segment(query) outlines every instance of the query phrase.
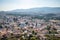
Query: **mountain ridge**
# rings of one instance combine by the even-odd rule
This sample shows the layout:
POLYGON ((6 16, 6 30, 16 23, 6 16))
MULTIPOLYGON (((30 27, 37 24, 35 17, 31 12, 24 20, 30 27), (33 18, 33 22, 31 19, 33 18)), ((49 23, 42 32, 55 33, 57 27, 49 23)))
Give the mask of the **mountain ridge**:
POLYGON ((12 12, 16 12, 25 13, 38 13, 36 14, 41 13, 60 13, 60 7, 43 7, 41 8, 37 7, 39 8, 35 8, 25 9, 19 9, 8 11, 0 11, 1 12, 8 12, 8 13, 12 12))

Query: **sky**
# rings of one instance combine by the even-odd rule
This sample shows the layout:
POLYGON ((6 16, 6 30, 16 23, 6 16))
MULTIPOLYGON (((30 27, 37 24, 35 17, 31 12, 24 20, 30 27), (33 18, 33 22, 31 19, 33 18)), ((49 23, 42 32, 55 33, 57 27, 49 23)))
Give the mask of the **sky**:
POLYGON ((4 11, 8 10, 21 9, 26 9, 38 7, 60 7, 60 0, 0 0, 0 11, 1 11, 5 10, 4 11))

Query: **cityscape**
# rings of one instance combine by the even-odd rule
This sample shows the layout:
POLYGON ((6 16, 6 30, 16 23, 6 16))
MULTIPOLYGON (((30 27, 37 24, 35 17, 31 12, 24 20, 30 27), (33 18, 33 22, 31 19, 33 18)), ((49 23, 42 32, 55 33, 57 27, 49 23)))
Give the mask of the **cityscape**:
POLYGON ((60 2, 59 0, 52 0, 54 1, 50 0, 45 0, 47 1, 41 0, 36 0, 38 1, 34 0, 8 0, 10 1, 6 0, 0 0, 1 1, 0 4, 1 4, 0 9, 0 40, 60 40, 60 6, 59 2, 60 2))

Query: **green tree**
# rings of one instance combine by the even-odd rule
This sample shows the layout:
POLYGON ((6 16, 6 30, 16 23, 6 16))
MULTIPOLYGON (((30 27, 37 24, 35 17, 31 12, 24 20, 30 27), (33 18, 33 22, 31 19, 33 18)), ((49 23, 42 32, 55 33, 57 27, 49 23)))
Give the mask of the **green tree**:
POLYGON ((29 40, 36 40, 36 38, 35 37, 31 37, 31 39, 29 40))
POLYGON ((47 40, 60 40, 54 35, 59 33, 57 33, 57 29, 54 27, 50 28, 52 27, 47 27, 47 29, 49 33, 49 34, 44 35, 47 37, 47 40))

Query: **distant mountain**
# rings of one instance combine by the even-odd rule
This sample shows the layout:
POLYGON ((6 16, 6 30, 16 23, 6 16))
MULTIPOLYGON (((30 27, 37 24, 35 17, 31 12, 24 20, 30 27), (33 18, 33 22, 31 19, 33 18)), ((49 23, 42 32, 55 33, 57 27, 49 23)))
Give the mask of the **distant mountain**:
POLYGON ((36 8, 26 9, 18 9, 11 11, 14 12, 29 12, 40 13, 60 13, 60 7, 44 7, 40 8, 36 8))
POLYGON ((37 18, 42 19, 42 18, 47 20, 52 19, 56 19, 60 20, 60 7, 45 7, 41 8, 37 8, 25 9, 19 9, 8 11, 0 11, 0 15, 7 14, 8 15, 21 16, 34 16, 34 18, 37 18))
POLYGON ((1 12, 0 10, 0 13, 16 13, 20 14, 18 13, 27 14, 40 14, 53 13, 60 13, 60 7, 43 7, 41 8, 36 8, 24 9, 19 9, 8 11, 3 11, 1 12))

